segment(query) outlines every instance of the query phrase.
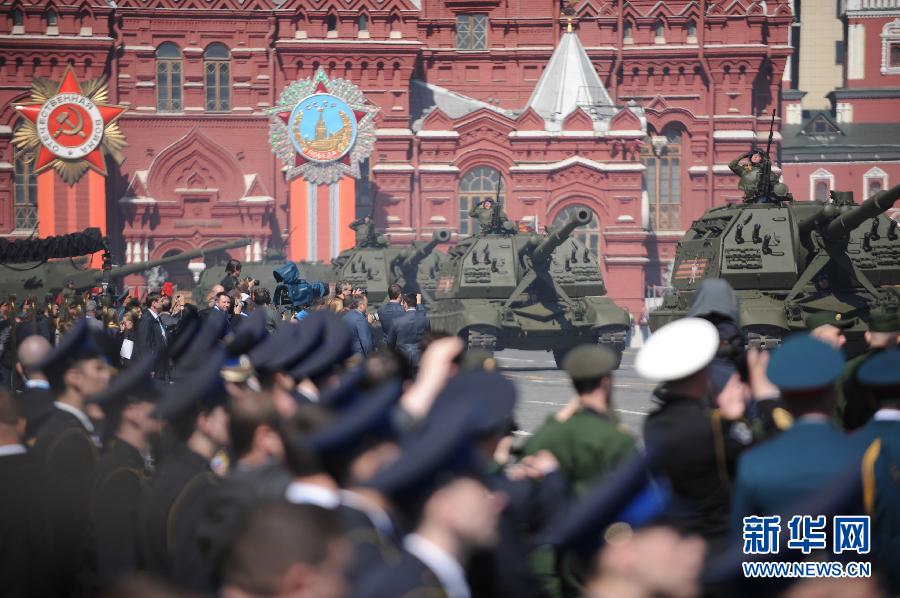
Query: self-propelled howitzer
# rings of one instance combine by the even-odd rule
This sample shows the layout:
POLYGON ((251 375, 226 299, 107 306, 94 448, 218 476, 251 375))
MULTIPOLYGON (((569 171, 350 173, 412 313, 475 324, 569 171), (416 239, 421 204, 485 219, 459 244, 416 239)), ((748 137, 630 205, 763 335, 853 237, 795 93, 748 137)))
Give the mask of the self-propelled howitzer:
POLYGON ((141 273, 154 267, 201 257, 209 253, 244 246, 250 243, 250 239, 241 239, 235 241, 184 252, 176 255, 147 261, 136 262, 120 266, 114 266, 105 272, 101 269, 79 267, 74 259, 61 259, 43 263, 3 264, 0 281, 0 296, 15 295, 20 299, 31 297, 41 299, 48 293, 55 294, 71 284, 78 291, 87 290, 101 285, 104 281, 114 281, 129 274, 141 273))
POLYGON ((853 204, 851 193, 835 192, 829 202, 786 202, 723 207, 711 209, 692 225, 677 249, 672 278, 673 292, 665 297, 661 307, 650 314, 650 327, 655 329, 674 318, 684 317, 702 278, 723 277, 736 289, 740 303, 740 322, 752 346, 773 347, 790 331, 803 330, 806 316, 819 311, 833 311, 848 319, 854 319, 854 325, 846 331, 848 342, 844 350, 851 355, 862 350, 870 312, 874 308, 896 309, 900 301, 900 236, 896 222, 884 215, 900 197, 900 185, 885 192, 879 192, 860 204, 853 204))
POLYGON ((620 355, 624 348, 628 318, 626 312, 607 298, 597 256, 579 239, 572 236, 574 230, 590 221, 592 215, 586 210, 578 210, 564 223, 545 235, 505 234, 491 233, 467 238, 451 250, 438 279, 435 306, 428 311, 432 329, 459 335, 465 339, 469 347, 492 351, 507 348, 530 350, 552 350, 559 366, 568 350, 579 344, 596 343, 607 345, 620 355))
POLYGON ((367 291, 370 308, 374 310, 383 302, 387 300, 387 289, 392 284, 398 284, 408 293, 421 293, 430 299, 433 291, 443 254, 434 250, 438 244, 446 242, 450 239, 450 232, 444 229, 440 229, 433 232, 431 240, 426 243, 414 242, 408 248, 387 243, 372 247, 355 247, 342 252, 332 263, 332 277, 334 281, 346 280, 355 288, 361 288, 367 291))

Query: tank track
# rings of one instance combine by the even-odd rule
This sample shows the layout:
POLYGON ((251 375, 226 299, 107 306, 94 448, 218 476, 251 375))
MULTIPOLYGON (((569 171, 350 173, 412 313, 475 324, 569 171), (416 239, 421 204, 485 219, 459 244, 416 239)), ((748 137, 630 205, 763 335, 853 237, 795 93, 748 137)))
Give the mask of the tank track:
POLYGON ((623 329, 618 331, 606 332, 599 335, 596 342, 601 346, 605 346, 610 349, 616 354, 617 360, 615 366, 617 370, 621 363, 623 353, 626 347, 627 335, 627 331, 623 329))

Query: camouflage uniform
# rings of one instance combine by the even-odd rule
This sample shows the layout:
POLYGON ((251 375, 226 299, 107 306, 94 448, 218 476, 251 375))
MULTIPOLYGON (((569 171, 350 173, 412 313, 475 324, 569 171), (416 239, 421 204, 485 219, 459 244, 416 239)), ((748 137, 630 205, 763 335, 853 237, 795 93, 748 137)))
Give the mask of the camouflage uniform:
POLYGON ((356 234, 356 247, 364 247, 370 244, 370 240, 373 240, 376 236, 375 225, 370 217, 367 222, 365 217, 352 221, 349 226, 356 234))
POLYGON ((469 212, 469 216, 477 220, 480 234, 498 233, 503 232, 503 229, 507 228, 508 219, 502 207, 498 207, 499 215, 498 219, 500 224, 501 230, 493 230, 494 210, 494 204, 489 208, 483 207, 482 203, 478 203, 471 208, 469 212))
MULTIPOLYGON (((762 161, 757 164, 749 163, 741 164, 741 160, 745 158, 749 158, 756 152, 748 152, 737 157, 728 164, 730 170, 736 175, 740 177, 739 188, 743 193, 745 202, 751 202, 757 199, 757 191, 759 187, 763 173, 763 168, 765 161, 769 159, 764 156, 762 161)), ((779 181, 779 175, 769 170, 770 186, 773 195, 777 197, 785 197, 789 194, 787 186, 779 181)))

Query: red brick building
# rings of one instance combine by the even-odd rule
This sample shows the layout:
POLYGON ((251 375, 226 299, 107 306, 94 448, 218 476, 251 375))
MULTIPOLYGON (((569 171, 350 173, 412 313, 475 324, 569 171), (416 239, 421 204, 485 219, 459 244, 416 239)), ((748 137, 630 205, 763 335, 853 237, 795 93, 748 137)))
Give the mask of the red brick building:
POLYGON ((85 207, 104 193, 108 228, 121 262, 155 257, 246 235, 255 241, 239 258, 255 259, 295 234, 310 238, 300 258, 327 259, 351 240, 343 231, 346 219, 369 210, 397 243, 429 237, 433 229, 447 226, 460 236, 474 232, 465 212, 473 201, 495 194, 500 177, 509 216, 527 226, 549 226, 578 204, 591 208, 596 220, 578 233, 599 251, 610 294, 634 312, 640 311, 647 285, 660 284, 685 227, 710 206, 740 198, 726 162, 766 136, 770 113, 778 103, 792 17, 789 3, 736 0, 674 2, 581 0, 572 6, 528 0, 342 0, 116 0, 14 0, 0 19, 0 165, 0 234, 15 235, 76 230, 98 216, 85 207), (289 82, 310 76, 320 67, 332 76, 354 81, 379 108, 376 146, 361 178, 314 190, 298 180, 288 184, 268 144, 268 109, 289 82), (106 183, 87 176, 70 189, 51 173, 33 177, 27 157, 16 155, 9 141, 18 121, 13 105, 26 100, 33 76, 59 79, 69 63, 80 78, 110 77, 110 102, 129 107, 120 122, 128 141, 123 165, 112 164, 106 183), (291 210, 306 210, 301 227, 289 228, 291 210), (39 212, 53 223, 35 223, 39 212))
POLYGON ((803 90, 784 90, 785 126, 782 159, 783 177, 797 199, 825 199, 831 189, 853 191, 858 202, 878 190, 885 189, 900 182, 900 47, 900 0, 848 0, 842 3, 845 32, 843 47, 844 84, 829 94, 831 110, 803 111, 800 106, 803 90))

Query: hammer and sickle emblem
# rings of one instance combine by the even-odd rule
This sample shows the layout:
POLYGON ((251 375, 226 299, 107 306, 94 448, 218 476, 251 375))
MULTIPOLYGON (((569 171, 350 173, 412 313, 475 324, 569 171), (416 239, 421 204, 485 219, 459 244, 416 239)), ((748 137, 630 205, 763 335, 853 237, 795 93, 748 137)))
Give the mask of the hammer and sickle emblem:
POLYGON ((79 111, 69 107, 64 107, 61 113, 56 117, 57 123, 61 125, 66 124, 70 128, 66 129, 61 126, 54 134, 54 138, 58 138, 61 135, 77 135, 82 138, 86 138, 86 134, 83 130, 84 126, 84 120, 82 115, 79 111), (70 117, 74 117, 75 121, 73 124, 70 117))

